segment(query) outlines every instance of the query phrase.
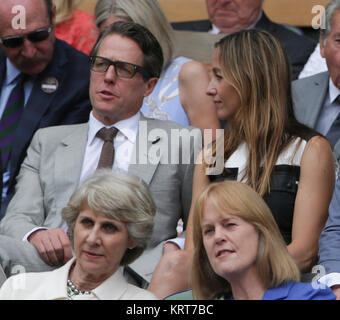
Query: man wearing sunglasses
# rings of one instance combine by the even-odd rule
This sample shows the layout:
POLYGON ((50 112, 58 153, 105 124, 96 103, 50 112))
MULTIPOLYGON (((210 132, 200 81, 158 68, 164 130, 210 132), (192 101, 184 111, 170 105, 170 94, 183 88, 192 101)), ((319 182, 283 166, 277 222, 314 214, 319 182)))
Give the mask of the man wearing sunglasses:
POLYGON ((7 0, 1 2, 0 11, 0 151, 2 155, 3 169, 3 195, 0 218, 4 215, 7 205, 13 194, 17 175, 31 139, 36 130, 43 127, 65 124, 83 123, 87 121, 90 110, 90 105, 88 93, 89 79, 89 72, 87 67, 88 57, 73 48, 64 42, 55 38, 53 24, 55 9, 51 0, 7 0), (8 115, 12 91, 19 83, 23 78, 20 105, 16 112, 20 113, 14 123, 8 115), (23 23, 18 30, 14 22, 19 12, 12 9, 16 6, 20 6, 22 13, 26 18, 19 21, 23 23), (11 131, 6 131, 9 126, 11 131))
POLYGON ((105 146, 111 142, 114 159, 107 167, 125 171, 141 178, 148 184, 157 208, 153 233, 147 250, 127 270, 127 277, 131 277, 141 286, 147 284, 157 263, 161 257, 164 241, 177 236, 177 222, 181 218, 186 225, 191 202, 192 180, 194 161, 200 152, 202 137, 200 130, 192 127, 185 128, 171 121, 145 118, 140 112, 144 97, 151 93, 160 75, 163 64, 162 50, 157 40, 146 28, 131 22, 117 22, 104 31, 94 48, 89 59, 91 72, 89 93, 92 106, 89 122, 85 124, 40 129, 33 138, 19 176, 15 195, 9 205, 5 218, 1 221, 0 230, 4 236, 0 236, 0 260, 7 274, 14 265, 24 265, 26 271, 37 271, 48 270, 66 262, 72 256, 71 245, 61 217, 61 211, 79 184, 92 175, 101 162, 105 146), (6 256, 1 243, 14 243, 17 249, 6 256), (103 138, 100 133, 114 127, 115 134, 108 138, 103 138), (177 139, 173 133, 178 133, 183 129, 188 140, 181 138, 177 139), (32 246, 17 243, 25 237, 32 246))

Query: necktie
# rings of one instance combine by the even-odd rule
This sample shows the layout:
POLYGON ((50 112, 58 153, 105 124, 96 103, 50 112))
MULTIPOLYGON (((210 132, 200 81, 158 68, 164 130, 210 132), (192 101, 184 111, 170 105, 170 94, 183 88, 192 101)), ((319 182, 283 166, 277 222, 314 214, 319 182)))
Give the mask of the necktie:
MULTIPOLYGON (((329 141, 333 149, 336 143, 340 138, 340 113, 339 113, 336 119, 335 119, 326 135, 326 137, 329 141)), ((339 104, 340 97, 339 95, 337 99, 337 100, 339 104)))
POLYGON ((10 155, 13 141, 16 129, 18 126, 22 113, 24 109, 24 75, 21 74, 18 78, 17 83, 11 92, 6 104, 2 117, 0 121, 0 147, 2 159, 2 163, 4 170, 7 166, 10 155))
POLYGON ((97 168, 112 168, 114 160, 114 149, 113 140, 117 133, 118 133, 118 129, 114 127, 110 128, 106 128, 104 127, 100 130, 99 130, 96 136, 104 140, 104 142, 100 156, 100 157, 97 168))

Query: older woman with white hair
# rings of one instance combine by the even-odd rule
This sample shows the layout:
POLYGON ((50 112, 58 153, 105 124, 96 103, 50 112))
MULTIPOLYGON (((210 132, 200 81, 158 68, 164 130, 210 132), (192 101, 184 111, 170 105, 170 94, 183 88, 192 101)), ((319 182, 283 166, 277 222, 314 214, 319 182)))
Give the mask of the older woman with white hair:
POLYGON ((53 271, 34 273, 23 273, 9 278, 2 286, 0 292, 0 299, 32 299, 47 300, 51 299, 62 300, 68 299, 109 300, 142 300, 157 299, 154 295, 150 292, 130 284, 124 279, 122 267, 132 262, 142 254, 152 233, 155 210, 155 205, 147 186, 142 180, 126 174, 113 172, 108 169, 100 169, 90 178, 73 194, 68 204, 63 210, 63 217, 67 224, 70 238, 73 245, 75 257, 59 268, 53 271))

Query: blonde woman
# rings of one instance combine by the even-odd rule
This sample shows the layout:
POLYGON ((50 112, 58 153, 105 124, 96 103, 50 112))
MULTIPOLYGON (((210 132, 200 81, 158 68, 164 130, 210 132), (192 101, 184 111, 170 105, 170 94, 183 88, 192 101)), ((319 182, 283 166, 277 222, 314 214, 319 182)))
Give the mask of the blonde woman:
POLYGON ((192 203, 186 233, 185 250, 177 250, 163 256, 158 269, 159 281, 155 275, 154 283, 161 283, 161 276, 166 270, 172 287, 156 293, 161 296, 190 287, 187 268, 182 267, 190 265, 190 259, 194 245, 192 237, 192 224, 194 204, 204 188, 212 182, 228 179, 244 182, 261 195, 268 205, 278 225, 289 252, 301 271, 306 273, 310 272, 317 259, 319 237, 328 216, 328 208, 333 193, 335 176, 334 159, 329 143, 326 139, 311 129, 297 122, 294 115, 291 94, 290 68, 285 52, 276 38, 264 31, 254 29, 237 32, 226 36, 217 43, 212 62, 212 77, 207 89, 207 93, 213 101, 219 118, 227 121, 222 144, 214 143, 211 148, 207 147, 202 155, 212 153, 212 157, 221 156, 225 167, 222 173, 214 174, 214 164, 210 165, 210 158, 196 161, 193 179, 192 203))
POLYGON ((163 51, 164 58, 163 71, 159 80, 151 95, 145 98, 141 111, 148 117, 169 120, 180 123, 185 126, 190 125, 198 127, 202 129, 213 129, 213 134, 220 125, 216 115, 216 111, 212 102, 205 94, 206 87, 209 81, 209 76, 206 68, 203 64, 184 57, 178 57, 176 54, 176 49, 173 31, 164 13, 156 0, 99 0, 96 5, 95 14, 96 24, 100 30, 117 21, 122 20, 132 21, 142 25, 150 30, 160 43, 163 51))
MULTIPOLYGON (((194 176, 193 205, 203 187, 211 182, 226 179, 238 180, 248 184, 264 198, 272 212, 291 254, 301 271, 308 272, 316 261, 318 249, 318 239, 328 215, 328 207, 333 193, 335 176, 334 161, 330 145, 326 139, 311 129, 296 121, 293 110, 290 87, 290 71, 287 58, 279 42, 267 32, 258 30, 245 30, 225 37, 217 43, 213 59, 213 76, 206 92, 213 98, 219 118, 229 120, 224 135, 224 154, 225 171, 219 175, 206 175, 206 170, 209 165, 205 162, 196 166, 194 176)), ((190 231, 187 235, 187 246, 192 245, 190 231)))
POLYGON ((96 26, 93 15, 77 9, 76 5, 80 2, 75 0, 53 0, 53 3, 56 7, 55 33, 57 38, 65 41, 78 50, 83 52, 88 55, 91 51, 99 36, 99 32, 96 26))
POLYGON ((193 222, 195 251, 193 263, 192 284, 194 295, 197 299, 214 299, 218 298, 244 300, 303 300, 336 299, 329 287, 320 285, 320 283, 300 283, 300 274, 299 269, 289 253, 273 217, 268 207, 262 198, 250 187, 242 183, 234 181, 225 181, 220 183, 212 183, 203 191, 196 204, 193 222))

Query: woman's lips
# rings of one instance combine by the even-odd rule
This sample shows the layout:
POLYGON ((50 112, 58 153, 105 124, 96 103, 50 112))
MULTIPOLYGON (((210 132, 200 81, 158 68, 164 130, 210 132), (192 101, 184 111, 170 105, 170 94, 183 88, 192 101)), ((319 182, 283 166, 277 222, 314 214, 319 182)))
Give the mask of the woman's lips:
POLYGON ((221 250, 220 250, 216 253, 216 257, 218 257, 230 254, 234 252, 233 250, 225 249, 221 250))
POLYGON ((103 255, 87 251, 84 251, 84 253, 86 256, 87 257, 90 259, 97 259, 103 257, 103 255))

